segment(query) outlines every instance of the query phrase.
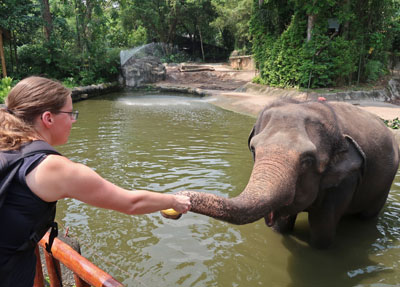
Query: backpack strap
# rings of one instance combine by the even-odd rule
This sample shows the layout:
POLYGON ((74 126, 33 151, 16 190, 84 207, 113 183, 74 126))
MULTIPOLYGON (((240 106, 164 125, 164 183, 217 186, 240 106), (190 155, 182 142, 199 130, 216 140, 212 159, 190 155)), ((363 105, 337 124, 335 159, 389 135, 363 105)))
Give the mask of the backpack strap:
MULTIPOLYGON (((0 157, 0 172, 4 175, 0 182, 0 209, 6 196, 6 192, 12 181, 22 164, 24 158, 36 154, 51 154, 62 155, 58 152, 47 143, 43 141, 34 141, 20 148, 20 151, 5 152, 4 151, 0 157)), ((58 229, 57 224, 54 220, 56 209, 56 203, 43 214, 43 218, 51 219, 52 223, 49 223, 50 220, 40 222, 35 226, 34 231, 30 236, 30 238, 17 249, 15 254, 10 259, 0 270, 0 278, 7 278, 10 271, 26 253, 34 248, 50 227, 51 229, 49 241, 46 245, 46 250, 51 254, 51 247, 55 238, 58 234, 58 229)))
MULTIPOLYGON (((36 246, 48 230, 50 227, 51 229, 49 238, 49 242, 45 244, 47 253, 51 253, 51 249, 54 239, 54 238, 58 236, 58 227, 57 223, 53 221, 50 224, 49 221, 43 221, 39 223, 34 227, 34 232, 30 236, 29 240, 22 244, 16 251, 18 253, 24 252, 36 247, 36 246)), ((52 207, 47 210, 42 216, 42 218, 48 218, 52 219, 55 217, 56 209, 56 204, 54 203, 52 207)))
POLYGON ((22 147, 21 150, 22 155, 21 158, 24 158, 34 154, 44 153, 47 154, 51 154, 62 155, 54 149, 51 145, 44 141, 38 140, 30 143, 22 147))
MULTIPOLYGON (((51 218, 51 222, 49 225, 49 221, 44 221, 40 222, 35 226, 34 231, 31 235, 29 240, 23 244, 20 248, 17 249, 17 252, 19 252, 31 249, 33 246, 33 249, 51 226, 51 230, 48 243, 46 243, 46 248, 47 252, 51 253, 51 247, 53 243, 54 239, 58 234, 58 226, 54 219, 56 212, 56 204, 54 203, 52 207, 48 209, 46 213, 41 218, 51 218)), ((22 155, 21 155, 20 159, 23 159, 32 155, 44 153, 45 154, 51 154, 62 155, 58 152, 50 145, 47 142, 38 140, 39 141, 34 141, 22 147, 21 150, 22 155)))
POLYGON ((48 154, 53 154, 62 155, 58 152, 46 142, 38 140, 39 141, 34 141, 28 144, 23 146, 20 151, 2 152, 0 156, 0 177, 1 175, 0 184, 0 209, 5 199, 6 191, 14 177, 17 172, 22 164, 24 158, 32 155, 41 153, 48 154))

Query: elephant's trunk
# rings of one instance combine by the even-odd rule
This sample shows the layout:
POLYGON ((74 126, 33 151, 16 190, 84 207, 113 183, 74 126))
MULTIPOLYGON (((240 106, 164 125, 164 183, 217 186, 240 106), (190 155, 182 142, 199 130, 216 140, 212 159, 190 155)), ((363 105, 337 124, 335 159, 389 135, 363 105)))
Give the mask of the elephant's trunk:
POLYGON ((267 159, 256 161, 249 181, 244 191, 236 197, 232 198, 225 198, 208 193, 204 193, 188 191, 182 192, 190 197, 192 206, 191 211, 205 215, 234 224, 245 224, 253 222, 267 216, 273 216, 272 212, 291 203, 294 198, 296 176, 292 165, 288 161, 288 155, 277 154, 273 154, 267 157, 260 157, 267 159))

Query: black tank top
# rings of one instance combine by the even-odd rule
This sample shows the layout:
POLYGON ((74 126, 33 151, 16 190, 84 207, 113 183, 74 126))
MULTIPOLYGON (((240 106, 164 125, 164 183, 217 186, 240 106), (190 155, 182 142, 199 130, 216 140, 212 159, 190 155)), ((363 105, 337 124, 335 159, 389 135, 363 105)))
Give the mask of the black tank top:
MULTIPOLYGON (((45 202, 33 193, 27 185, 26 180, 26 175, 40 163, 46 156, 45 154, 35 154, 24 159, 24 161, 12 183, 12 187, 8 191, 3 205, 0 209, 0 266, 4 265, 15 253, 16 250, 24 243, 29 240, 30 236, 34 231, 35 226, 41 221, 44 214, 48 214, 48 209, 53 208, 56 202, 45 202)), ((26 252, 26 256, 22 257, 19 263, 17 264, 18 268, 14 268, 11 278, 12 286, 29 287, 33 285, 34 276, 35 272, 36 258, 34 254, 34 249, 30 252, 26 252)))

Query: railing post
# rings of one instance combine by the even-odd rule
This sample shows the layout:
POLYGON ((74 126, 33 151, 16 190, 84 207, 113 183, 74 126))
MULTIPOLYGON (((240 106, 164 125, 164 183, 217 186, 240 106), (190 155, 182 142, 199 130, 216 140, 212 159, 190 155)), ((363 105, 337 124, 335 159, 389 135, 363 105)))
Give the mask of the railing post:
POLYGON ((58 260, 54 258, 52 254, 51 254, 46 251, 44 251, 46 261, 47 269, 50 281, 50 287, 58 287, 62 286, 61 272, 60 263, 58 260))
POLYGON ((40 254, 39 250, 39 246, 37 245, 35 249, 35 254, 37 259, 36 262, 36 272, 34 282, 34 287, 44 287, 44 280, 43 271, 42 267, 40 254))
MULTIPOLYGON (((58 239, 59 238, 55 238, 52 247, 52 255, 48 253, 44 250, 48 272, 50 279, 50 287, 60 287, 60 281, 55 270, 58 270, 61 277, 60 262, 66 267, 74 272, 75 282, 77 287, 85 287, 89 286, 100 287, 123 287, 124 285, 102 270, 87 259, 83 257, 71 247, 58 239), (81 279, 76 279, 78 277, 81 279)), ((39 242, 40 246, 44 249, 49 238, 49 233, 47 232, 43 238, 39 242)))
POLYGON ((78 287, 89 287, 92 285, 90 285, 83 280, 76 274, 74 272, 75 286, 78 287))

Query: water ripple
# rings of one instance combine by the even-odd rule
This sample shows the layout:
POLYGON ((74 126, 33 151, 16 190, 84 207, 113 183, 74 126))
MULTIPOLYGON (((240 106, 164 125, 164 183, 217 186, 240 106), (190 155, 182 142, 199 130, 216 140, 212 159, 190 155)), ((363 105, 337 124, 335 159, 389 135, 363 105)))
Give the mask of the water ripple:
MULTIPOLYGON (((354 225, 350 223, 346 231, 338 233, 338 238, 335 248, 325 251, 315 250, 294 236, 283 236, 266 227, 263 220, 243 226, 236 226, 193 213, 184 214, 179 221, 166 220, 157 213, 139 216, 130 216, 107 210, 92 207, 72 199, 59 201, 56 218, 64 225, 70 227, 70 234, 79 238, 85 256, 128 286, 246 286, 396 286, 400 280, 398 273, 400 258, 400 171, 393 185, 387 202, 377 221, 367 224, 354 225)), ((222 110, 207 104, 205 100, 191 97, 135 96, 130 91, 80 102, 75 104, 80 113, 80 120, 74 125, 69 144, 60 148, 61 152, 73 160, 86 164, 114 183, 129 189, 148 189, 163 193, 171 193, 186 189, 216 194, 225 197, 233 197, 240 193, 246 185, 252 168, 252 159, 247 147, 247 138, 255 119, 222 110)), ((301 213, 295 227, 299 233, 308 229, 307 219, 301 213)))

